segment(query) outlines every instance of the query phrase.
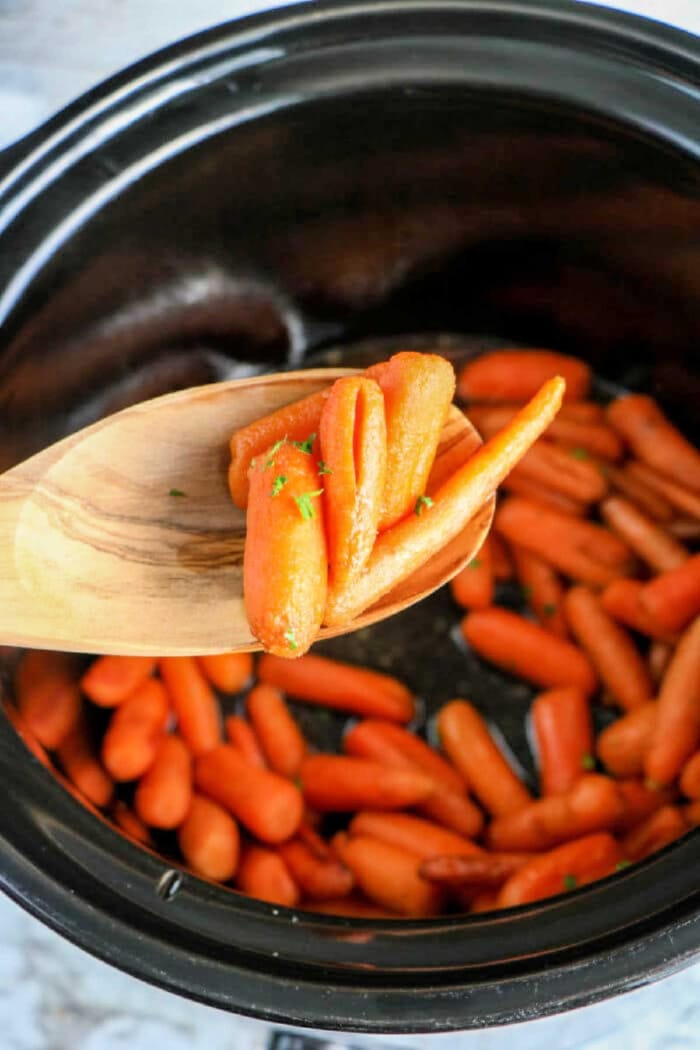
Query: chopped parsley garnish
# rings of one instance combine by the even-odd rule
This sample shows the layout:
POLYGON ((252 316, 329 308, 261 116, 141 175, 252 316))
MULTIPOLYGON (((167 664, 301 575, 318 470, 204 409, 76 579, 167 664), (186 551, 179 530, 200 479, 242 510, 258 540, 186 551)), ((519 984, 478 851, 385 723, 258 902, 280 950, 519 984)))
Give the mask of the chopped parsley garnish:
POLYGON ((274 457, 277 452, 286 441, 287 437, 280 439, 274 444, 270 450, 269 457, 263 469, 268 469, 274 465, 274 457))
POLYGON ((297 441, 293 441, 292 444, 306 454, 311 454, 313 444, 317 436, 317 433, 311 433, 307 439, 303 442, 297 441))
POLYGON ((596 764, 595 759, 593 755, 589 753, 584 753, 581 758, 581 766, 583 770, 589 771, 594 769, 596 764))
POLYGON ((556 604, 552 603, 545 603, 543 606, 543 614, 546 616, 552 616, 556 613, 557 609, 556 604))
POLYGON ((322 459, 318 463, 318 474, 323 475, 332 474, 333 472, 325 463, 322 459))
POLYGON ((294 631, 290 629, 284 635, 284 640, 288 642, 289 649, 293 651, 297 649, 297 644, 294 631))
POLYGON ((420 495, 416 501, 414 511, 417 516, 421 515, 424 507, 430 508, 433 504, 433 499, 425 495, 420 495))
POLYGON ((615 871, 619 872, 631 866, 631 860, 623 859, 617 863, 615 867, 615 871))
POLYGON ((176 488, 172 488, 169 492, 169 496, 174 497, 185 497, 186 493, 181 490, 176 488))
POLYGON ((321 489, 294 497, 295 501, 304 520, 312 520, 315 516, 314 509, 311 500, 316 497, 320 496, 325 490, 321 489))
POLYGON ((571 874, 565 874, 563 877, 563 881, 564 889, 568 891, 576 889, 578 885, 578 881, 575 875, 571 874))
POLYGON ((477 557, 475 557, 469 562, 467 567, 474 570, 479 569, 482 565, 482 561, 477 557))
POLYGON ((577 460, 584 461, 590 458, 589 452, 585 449, 580 447, 572 448, 570 453, 573 458, 577 460))
POLYGON ((271 496, 274 497, 278 495, 288 480, 287 476, 283 475, 277 475, 274 480, 271 491, 271 496))

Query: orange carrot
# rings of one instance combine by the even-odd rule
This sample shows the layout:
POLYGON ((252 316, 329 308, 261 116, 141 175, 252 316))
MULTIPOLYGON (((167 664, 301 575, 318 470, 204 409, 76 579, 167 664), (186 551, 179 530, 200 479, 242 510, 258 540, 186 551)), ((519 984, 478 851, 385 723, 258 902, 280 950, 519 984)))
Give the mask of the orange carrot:
POLYGON ((179 733, 191 752, 195 757, 217 746, 221 740, 221 722, 218 702, 196 660, 191 657, 166 657, 159 660, 159 670, 170 696, 177 719, 179 733))
POLYGON ((114 712, 102 741, 101 755, 103 764, 113 778, 118 781, 128 781, 141 777, 153 763, 159 741, 166 727, 169 714, 169 697, 162 682, 150 677, 121 705, 114 712))
POLYGON ((477 837, 481 832, 484 825, 484 818, 480 809, 466 796, 437 784, 433 794, 424 802, 415 807, 418 812, 425 817, 463 836, 470 837, 477 837))
POLYGON ((350 822, 349 831, 351 835, 366 835, 409 851, 422 859, 437 856, 469 856, 482 853, 482 850, 469 840, 431 822, 409 814, 363 811, 356 814, 350 822))
POLYGON ((307 650, 316 638, 325 607, 328 576, 327 552, 322 501, 323 479, 319 478, 315 459, 301 448, 284 442, 279 448, 271 447, 251 468, 243 567, 245 608, 252 633, 266 649, 286 658, 298 657, 307 650))
POLYGON ((346 812, 362 808, 381 809, 395 809, 413 806, 427 799, 434 789, 434 781, 416 769, 387 766, 365 759, 327 754, 308 755, 301 764, 300 774, 305 801, 313 808, 321 812, 335 811, 346 812))
POLYGON ((497 816, 515 812, 531 803, 531 796, 521 781, 508 764, 493 740, 486 724, 476 709, 466 701, 454 700, 443 707, 438 716, 438 727, 441 745, 453 763, 472 787, 475 795, 490 813, 497 816))
POLYGON ((664 676, 674 651, 674 646, 669 643, 654 640, 650 645, 647 656, 647 662, 652 680, 656 686, 660 683, 664 676))
POLYGON ((600 509, 602 516, 607 523, 629 546, 643 560, 656 572, 664 572, 683 564, 689 556, 686 548, 660 526, 645 515, 627 500, 620 497, 610 497, 602 502, 600 509))
POLYGON ((524 498, 529 502, 538 505, 544 505, 544 509, 552 509, 568 516, 583 517, 589 512, 586 504, 562 493, 534 481, 521 470, 519 463, 503 481, 501 487, 507 492, 524 498))
POLYGON ((284 776, 293 778, 298 775, 302 762, 307 752, 307 745, 281 694, 275 687, 265 684, 259 684, 252 689, 248 695, 246 703, 247 711, 256 737, 259 742, 268 765, 274 771, 284 776))
POLYGON ((116 799, 112 805, 111 814, 115 824, 125 835, 137 843, 152 846, 153 842, 148 828, 122 800, 116 799))
POLYGON ((284 841, 295 834, 302 820, 304 808, 301 793, 294 784, 274 772, 253 766, 231 745, 220 745, 213 750, 199 756, 195 764, 195 782, 198 789, 225 807, 242 824, 263 842, 274 844, 284 841))
MULTIPOLYGON (((584 504, 598 501, 606 495, 608 488, 607 480, 594 464, 569 451, 543 440, 538 440, 522 458, 518 465, 518 474, 532 483, 550 490, 561 493, 569 499, 584 504)), ((574 448, 573 453, 580 452, 574 448)))
POLYGON ((241 892, 260 900, 287 907, 294 907, 298 904, 300 897, 299 889, 284 861, 277 851, 255 845, 249 845, 242 851, 236 878, 236 886, 241 892))
POLYGON ((656 811, 643 822, 628 833, 622 841, 622 850, 625 857, 631 861, 639 861, 665 847, 688 831, 688 824, 680 808, 675 806, 665 806, 656 811))
POLYGON ((253 668, 252 653, 231 652, 222 654, 199 656, 197 661, 205 676, 211 685, 225 693, 238 693, 244 688, 252 676, 253 668))
POLYGON ((608 478, 612 487, 637 506, 640 510, 651 518, 663 524, 670 522, 674 516, 674 511, 670 502, 662 495, 652 488, 630 471, 630 467, 627 465, 622 468, 608 467, 608 478))
POLYGON ((645 762, 645 774, 658 784, 669 784, 700 744, 700 616, 687 627, 681 638, 661 685, 659 696, 657 724, 645 762))
POLYGON ((27 748, 42 764, 48 768, 52 768, 52 764, 46 751, 28 727, 14 705, 8 701, 4 701, 1 706, 4 713, 27 748))
POLYGON ((92 663, 81 679, 82 690, 94 703, 104 707, 113 707, 119 705, 133 693, 155 670, 156 660, 150 657, 109 655, 100 657, 92 663))
POLYGON ((285 661, 265 654, 258 664, 258 676, 260 681, 268 683, 301 700, 350 713, 401 722, 409 722, 414 715, 414 700, 409 690, 394 677, 362 667, 347 664, 312 654, 293 662, 285 661))
POLYGON ((700 521, 678 518, 669 523, 668 530, 671 535, 681 540, 687 540, 693 542, 700 541, 700 521))
POLYGON ((329 573, 338 585, 344 585, 349 578, 362 571, 369 557, 376 538, 385 489, 387 452, 387 430, 382 392, 376 381, 354 375, 335 382, 325 403, 320 422, 321 480, 324 490, 323 503, 328 553, 329 573))
POLYGON ((437 856, 424 860, 420 866, 419 871, 422 877, 448 887, 467 887, 473 889, 498 888, 508 879, 532 859, 533 854, 488 853, 484 851, 467 857, 453 855, 437 856))
MULTIPOLYGON (((561 442, 570 447, 607 460, 617 461, 623 453, 623 445, 617 434, 610 426, 600 421, 585 421, 566 418, 561 411, 545 432, 545 438, 561 442)), ((509 423, 516 409, 513 405, 472 405, 469 409, 469 419, 483 435, 488 436, 509 423)), ((582 454, 581 459, 586 459, 582 454)))
POLYGON ((589 773, 582 776, 567 793, 549 796, 531 803, 527 808, 496 818, 488 829, 487 840, 490 848, 497 851, 536 851, 549 849, 558 844, 597 831, 605 831, 614 828, 624 809, 624 804, 615 783, 609 778, 599 774, 589 773))
POLYGON ((343 748, 347 753, 356 757, 367 758, 389 765, 418 768, 432 778, 436 784, 458 794, 463 794, 467 783, 461 774, 423 739, 395 724, 377 719, 368 719, 357 723, 346 734, 343 741, 343 748))
POLYGON ((588 658, 571 642, 555 636, 545 629, 509 610, 494 607, 490 609, 470 613, 463 619, 461 628, 466 641, 481 656, 512 674, 520 676, 533 683, 544 687, 575 686, 587 695, 595 691, 597 683, 595 672, 588 658))
POLYGON ((379 906, 409 917, 419 918, 437 914, 441 911, 444 900, 443 892, 433 884, 422 878, 417 871, 421 860, 414 853, 363 834, 344 839, 341 852, 342 860, 351 870, 358 886, 369 899, 379 906))
POLYGON ((524 401, 532 397, 542 384, 559 374, 566 380, 565 401, 581 401, 587 397, 591 381, 591 371, 588 365, 578 359, 548 350, 513 349, 492 351, 481 355, 466 363, 459 373, 457 387, 458 396, 465 401, 524 401))
POLYGON ((86 720, 83 715, 75 724, 59 745, 57 756, 62 767, 67 776, 83 795, 97 806, 104 807, 108 805, 114 792, 114 783, 99 761, 95 753, 86 720))
POLYGON ((603 832, 576 839, 534 858, 511 877, 501 889, 497 902, 499 907, 512 907, 563 893, 577 884, 587 883, 611 872, 622 858, 620 847, 612 835, 603 832))
POLYGON ((314 850, 304 841, 299 838, 294 838, 279 846, 279 852, 287 867, 305 896, 314 900, 332 899, 346 896, 353 888, 354 880, 351 871, 340 861, 336 859, 320 838, 318 842, 326 848, 322 851, 318 848, 314 850))
POLYGON ((491 532, 488 537, 488 541, 491 551, 494 577, 496 581, 503 582, 512 579, 514 575, 514 568, 511 556, 504 542, 495 532, 491 532))
POLYGON ((568 637, 568 630, 563 611, 564 588, 560 580, 551 566, 547 562, 516 544, 512 547, 517 577, 529 606, 542 626, 562 638, 568 637))
POLYGON ((628 633, 608 615, 597 596, 585 587, 577 586, 568 591, 565 600, 565 612, 572 632, 588 656, 604 684, 621 707, 630 710, 650 700, 654 694, 653 684, 646 664, 628 633))
POLYGON ((696 522, 700 520, 700 495, 690 490, 684 483, 671 479, 644 463, 633 460, 624 468, 628 474, 640 483, 653 490, 657 496, 666 500, 681 514, 696 522))
POLYGON ((594 766, 593 749, 593 731, 589 701, 579 689, 567 688, 540 693, 535 699, 531 708, 532 727, 537 750, 541 795, 557 795, 569 791, 586 770, 590 770, 594 766))
POLYGON ((637 707, 602 731, 597 738, 596 749, 600 760, 613 775, 619 777, 634 777, 643 773, 644 759, 654 732, 657 716, 657 703, 652 700, 637 707))
MULTIPOLYGON (((426 484, 426 494, 432 497, 435 493, 474 453, 482 443, 481 439, 472 428, 465 430, 459 429, 456 436, 450 437, 440 444, 426 484)), ((443 437, 446 432, 443 427, 443 437)))
POLYGON ((658 576, 643 587, 640 594, 640 603, 648 615, 667 633, 674 633, 683 628, 696 616, 700 614, 700 554, 696 554, 679 566, 658 576))
POLYGON ((658 788, 636 778, 629 778, 617 782, 618 791, 622 799, 624 808, 615 829, 618 834, 626 832, 637 826, 659 809, 675 801, 678 792, 671 788, 658 788))
POLYGON ((239 855, 239 830, 235 821, 226 810, 206 797, 195 793, 192 797, 190 808, 184 821, 178 829, 178 843, 188 865, 198 876, 217 881, 228 881, 236 872, 239 855))
POLYGON ((488 536, 480 549, 472 559, 450 582, 450 587, 453 598, 462 608, 483 609, 493 604, 494 580, 490 542, 488 536))
POLYGON ((473 914, 485 913, 497 910, 499 908, 498 899, 498 891, 490 890, 486 890, 477 894, 472 897, 470 893, 464 898, 464 909, 473 914))
POLYGON ((352 918, 371 919, 401 919, 397 913, 371 903, 362 897, 351 894, 345 897, 322 901, 314 901, 305 904, 305 909, 322 914, 352 918))
POLYGON ((24 724, 41 745, 49 750, 57 748, 76 723, 82 708, 79 685, 75 674, 74 661, 69 655, 35 650, 25 655, 20 662, 15 675, 15 688, 19 713, 24 724))
POLYGON ((245 759, 251 764, 264 769, 266 765, 264 756, 254 732, 249 723, 240 716, 233 715, 227 717, 225 721, 225 728, 228 741, 237 748, 245 759))
POLYGON ((621 435, 637 456, 648 465, 693 491, 700 492, 700 453, 665 416, 654 399, 644 395, 629 395, 611 402, 607 411, 608 420, 621 435))
POLYGON ((153 762, 138 784, 134 797, 134 804, 137 815, 148 826, 172 830, 181 824, 187 815, 192 797, 192 759, 189 751, 181 739, 173 735, 162 737, 158 744, 153 762))
POLYGON ((330 626, 346 623, 380 598, 422 565, 435 552, 456 536, 493 493, 512 467, 537 438, 556 413, 563 393, 563 381, 556 379, 545 385, 536 397, 515 418, 510 426, 477 450, 471 458, 436 492, 431 504, 417 506, 416 512, 379 536, 364 573, 345 589, 329 589, 325 620, 330 626))
POLYGON ((688 798, 695 800, 700 800, 700 751, 697 751, 688 761, 683 768, 680 778, 680 787, 683 794, 688 798))
POLYGON ((664 630, 659 621, 649 614, 642 604, 644 585, 641 581, 627 578, 621 578, 610 583, 600 597, 601 606, 609 616, 633 630, 655 639, 668 640, 670 632, 664 630))

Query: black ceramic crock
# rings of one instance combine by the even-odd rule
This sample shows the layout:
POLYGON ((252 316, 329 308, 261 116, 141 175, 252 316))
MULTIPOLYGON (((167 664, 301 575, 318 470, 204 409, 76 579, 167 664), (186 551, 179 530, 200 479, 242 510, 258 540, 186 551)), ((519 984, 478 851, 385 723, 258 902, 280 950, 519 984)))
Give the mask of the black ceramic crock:
MULTIPOLYGON (((454 355, 501 340, 552 346, 585 356, 595 367, 603 394, 619 385, 652 391, 680 424, 696 429, 700 387, 700 48, 694 37, 586 4, 497 0, 382 0, 376 3, 335 0, 288 9, 217 28, 159 53, 99 87, 0 158, 0 468, 5 468, 70 430, 142 397, 240 372, 333 360, 359 361, 381 346, 439 344, 454 355)), ((219 1007, 310 1026, 371 1031, 437 1031, 518 1021, 589 1003, 658 978, 688 963, 700 949, 700 837, 696 832, 637 868, 547 903, 481 917, 390 923, 342 920, 274 908, 180 873, 172 863, 137 847, 78 804, 25 749, 5 720, 0 718, 0 877, 3 888, 29 911, 95 955, 146 980, 219 1007)), ((429 713, 452 695, 469 695, 500 727, 531 776, 523 725, 529 690, 482 668, 453 641, 450 599, 444 593, 359 638, 333 643, 328 650, 395 670, 424 698, 429 713)), ((328 731, 307 715, 309 735, 328 731)), ((2 653, 6 672, 16 654, 2 653)))

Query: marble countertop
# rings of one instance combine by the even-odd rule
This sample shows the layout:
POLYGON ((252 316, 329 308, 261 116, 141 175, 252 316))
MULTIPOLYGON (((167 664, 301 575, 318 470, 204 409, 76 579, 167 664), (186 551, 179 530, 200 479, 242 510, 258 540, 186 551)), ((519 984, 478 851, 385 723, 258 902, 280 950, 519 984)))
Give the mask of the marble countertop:
MULTIPOLYGON (((201 1006, 149 986, 97 961, 36 921, 7 898, 0 896, 0 1050, 266 1050, 276 1032, 287 1030, 201 1006)), ((105 0, 0 0, 0 149, 20 137, 93 84, 140 57, 176 39, 222 21, 272 6, 258 0, 105 0)), ((325 1050, 388 1046, 416 1050, 556 1050, 696 1050, 700 1045, 700 964, 663 981, 608 1002, 560 1016, 503 1029, 439 1036, 373 1038, 314 1033, 316 1038, 323 1037, 325 1050)), ((700 34, 700 0, 612 0, 608 5, 645 14, 700 34)), ((286 1050, 306 1050, 289 1039, 286 1050)))

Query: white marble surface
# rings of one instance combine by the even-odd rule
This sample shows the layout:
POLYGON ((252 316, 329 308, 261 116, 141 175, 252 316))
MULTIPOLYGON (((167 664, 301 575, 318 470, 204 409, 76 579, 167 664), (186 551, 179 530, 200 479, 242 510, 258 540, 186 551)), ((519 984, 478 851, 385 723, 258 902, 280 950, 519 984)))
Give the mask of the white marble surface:
MULTIPOLYGON (((97 961, 40 924, 7 899, 0 896, 0 1050, 264 1050, 273 1031, 269 1025, 226 1014, 154 989, 97 961)), ((94 83, 145 54, 187 34, 232 17, 271 6, 259 0, 75 0, 0 0, 0 147, 9 144, 94 83)), ((503 1029, 443 1036, 369 1039, 357 1036, 330 1037, 338 1048, 391 1046, 423 1050, 608 1050, 696 1050, 700 1047, 700 964, 662 982, 602 1004, 557 1017, 503 1029)), ((700 34, 700 0, 610 0, 609 5, 668 21, 700 34)))

